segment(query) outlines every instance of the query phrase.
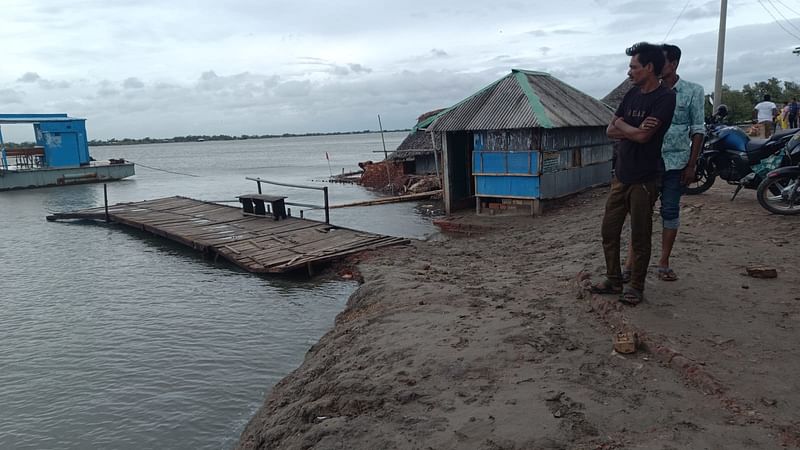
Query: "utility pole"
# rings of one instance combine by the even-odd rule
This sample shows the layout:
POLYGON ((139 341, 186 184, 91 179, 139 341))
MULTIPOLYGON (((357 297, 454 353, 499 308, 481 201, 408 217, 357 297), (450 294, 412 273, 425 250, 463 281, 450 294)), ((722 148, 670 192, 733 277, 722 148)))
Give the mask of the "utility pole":
POLYGON ((726 26, 727 0, 721 0, 720 15, 720 21, 718 39, 717 54, 716 71, 714 91, 714 110, 722 103, 722 82, 723 70, 724 54, 725 40, 726 26))

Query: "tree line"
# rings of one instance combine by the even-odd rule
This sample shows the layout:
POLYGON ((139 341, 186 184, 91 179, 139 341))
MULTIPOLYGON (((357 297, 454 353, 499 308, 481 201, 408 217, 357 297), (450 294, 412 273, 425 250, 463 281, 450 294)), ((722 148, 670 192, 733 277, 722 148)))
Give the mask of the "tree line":
MULTIPOLYGON (((378 133, 378 131, 368 129, 359 131, 303 133, 299 134, 291 133, 257 135, 245 135, 233 136, 224 134, 214 135, 197 135, 177 136, 170 138, 153 138, 149 137, 139 138, 129 138, 101 140, 93 139, 87 142, 91 146, 125 145, 148 144, 189 142, 222 141, 277 138, 288 137, 322 136, 378 133)), ((10 149, 35 147, 35 142, 4 142, 4 146, 10 149)), ((393 130, 383 130, 387 133, 392 132, 409 132, 411 129, 397 129, 393 130)))
MULTIPOLYGON (((170 138, 153 138, 149 137, 139 138, 128 138, 118 139, 114 138, 106 140, 89 140, 89 146, 124 145, 189 142, 218 141, 244 140, 255 139, 263 139, 287 137, 324 136, 359 134, 377 133, 378 131, 368 129, 359 131, 333 132, 299 133, 301 134, 290 133, 257 135, 245 135, 233 136, 224 134, 216 135, 196 135, 178 136, 170 138)), ((399 129, 397 130, 384 130, 384 132, 411 131, 407 129, 399 129)))
MULTIPOLYGON (((788 81, 782 81, 773 77, 765 81, 761 81, 751 84, 745 84, 741 90, 733 90, 727 85, 722 86, 721 102, 728 107, 728 117, 725 122, 734 123, 750 122, 752 118, 752 113, 755 105, 763 100, 764 95, 770 95, 772 101, 777 104, 780 110, 784 102, 791 102, 792 98, 800 98, 800 84, 788 81)), ((706 118, 712 115, 713 94, 706 95, 705 110, 706 118)))

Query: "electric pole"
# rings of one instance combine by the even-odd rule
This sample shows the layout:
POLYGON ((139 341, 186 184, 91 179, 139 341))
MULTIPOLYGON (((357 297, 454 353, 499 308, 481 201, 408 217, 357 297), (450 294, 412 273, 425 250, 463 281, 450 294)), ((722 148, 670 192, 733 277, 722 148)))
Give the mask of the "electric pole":
POLYGON ((718 39, 716 71, 714 91, 714 111, 722 102, 722 79, 723 73, 724 51, 725 42, 726 24, 727 0, 721 0, 720 15, 720 21, 718 39))

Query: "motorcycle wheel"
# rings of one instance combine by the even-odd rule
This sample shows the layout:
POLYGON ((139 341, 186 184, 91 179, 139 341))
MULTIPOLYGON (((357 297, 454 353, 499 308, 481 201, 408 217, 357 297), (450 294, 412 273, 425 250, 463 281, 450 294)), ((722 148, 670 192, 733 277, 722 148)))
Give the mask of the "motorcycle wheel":
POLYGON ((699 159, 697 166, 695 180, 687 185, 684 192, 689 195, 694 195, 702 193, 711 188, 716 179, 716 174, 712 173, 707 169, 707 163, 699 159))
POLYGON ((800 178, 796 175, 786 175, 778 177, 766 178, 759 186, 757 192, 757 198, 762 207, 773 214, 784 215, 795 215, 800 214, 800 178))

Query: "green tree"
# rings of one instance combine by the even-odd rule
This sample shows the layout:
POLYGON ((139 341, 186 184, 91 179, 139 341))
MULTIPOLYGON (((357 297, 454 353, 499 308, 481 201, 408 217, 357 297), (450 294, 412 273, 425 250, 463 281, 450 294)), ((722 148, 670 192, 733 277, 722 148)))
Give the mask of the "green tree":
MULTIPOLYGON (((784 82, 774 77, 767 80, 744 85, 741 90, 733 90, 727 85, 722 85, 722 103, 726 105, 729 113, 726 122, 733 123, 751 122, 754 106, 763 100, 763 95, 769 94, 773 102, 780 103, 789 101, 794 97, 800 98, 800 84, 788 81, 784 82)), ((706 117, 710 117, 712 112, 711 99, 714 95, 708 94, 705 107, 706 117)))
MULTIPOLYGON (((754 103, 752 103, 747 95, 741 91, 733 90, 727 85, 722 85, 722 102, 728 109, 728 115, 726 119, 726 123, 737 123, 746 122, 751 120, 754 103)), ((706 96, 705 111, 706 117, 710 117, 712 113, 713 93, 706 96)))

